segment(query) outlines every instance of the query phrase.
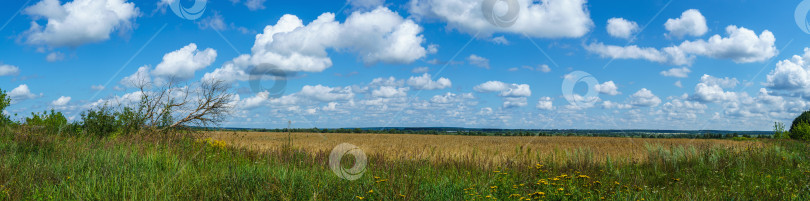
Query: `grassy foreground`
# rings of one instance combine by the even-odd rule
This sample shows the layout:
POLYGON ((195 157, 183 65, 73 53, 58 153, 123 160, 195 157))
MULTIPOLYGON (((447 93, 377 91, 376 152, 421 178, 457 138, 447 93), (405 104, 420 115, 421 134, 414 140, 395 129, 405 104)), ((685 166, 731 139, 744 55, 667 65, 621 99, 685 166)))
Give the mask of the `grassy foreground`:
POLYGON ((0 199, 23 200, 201 200, 242 200, 487 200, 492 199, 517 200, 721 200, 810 200, 810 165, 808 144, 802 142, 769 140, 760 148, 722 148, 696 149, 692 147, 663 148, 659 146, 648 146, 649 158, 641 162, 608 161, 603 163, 594 162, 587 151, 574 153, 565 163, 552 160, 537 164, 506 162, 496 168, 484 168, 474 161, 444 160, 419 160, 391 161, 380 155, 371 155, 364 176, 354 181, 339 179, 328 167, 329 152, 309 153, 280 148, 260 152, 230 147, 221 141, 193 139, 189 137, 72 137, 38 134, 5 128, 0 135, 0 199))

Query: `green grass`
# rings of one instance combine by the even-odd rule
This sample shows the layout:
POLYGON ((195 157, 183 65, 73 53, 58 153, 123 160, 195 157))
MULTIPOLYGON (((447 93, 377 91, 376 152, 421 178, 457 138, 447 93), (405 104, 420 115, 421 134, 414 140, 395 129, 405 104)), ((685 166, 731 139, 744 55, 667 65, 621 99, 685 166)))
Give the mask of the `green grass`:
POLYGON ((474 161, 389 161, 378 155, 371 155, 364 177, 354 181, 340 179, 328 168, 328 152, 310 153, 280 149, 259 152, 226 147, 185 137, 107 137, 72 137, 13 132, 5 128, 0 135, 0 199, 23 200, 202 200, 357 200, 361 197, 367 200, 464 200, 532 198, 546 200, 580 200, 584 199, 639 200, 810 200, 810 166, 807 143, 787 140, 768 140, 764 148, 730 149, 713 148, 702 151, 689 147, 667 149, 648 145, 649 159, 640 163, 614 161, 595 163, 588 156, 593 150, 579 150, 566 162, 548 159, 542 164, 505 163, 496 168, 485 168, 474 161))

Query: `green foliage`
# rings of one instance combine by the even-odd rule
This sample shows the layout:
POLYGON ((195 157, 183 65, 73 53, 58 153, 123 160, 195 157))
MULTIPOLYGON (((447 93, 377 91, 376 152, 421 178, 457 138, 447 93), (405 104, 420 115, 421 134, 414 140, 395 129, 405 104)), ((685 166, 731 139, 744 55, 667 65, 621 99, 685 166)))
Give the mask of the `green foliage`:
POLYGON ((793 121, 790 130, 790 134, 789 134, 791 139, 806 140, 810 140, 810 111, 805 111, 793 121))
POLYGON ((114 134, 121 126, 120 122, 116 120, 115 116, 111 109, 107 106, 103 106, 98 108, 89 110, 81 114, 82 128, 84 134, 93 136, 102 137, 110 136, 114 134))
POLYGON ((42 113, 32 113, 32 116, 25 119, 24 125, 31 127, 38 130, 42 130, 46 134, 60 134, 64 131, 68 132, 70 127, 67 120, 64 115, 60 112, 55 112, 54 110, 50 110, 50 112, 46 111, 42 113))
POLYGON ((0 125, 6 125, 12 123, 9 117, 2 113, 10 104, 10 99, 4 90, 0 89, 0 125))
POLYGON ((789 133, 785 130, 785 126, 784 123, 780 122, 774 122, 774 133, 773 138, 776 139, 784 139, 789 138, 789 133))

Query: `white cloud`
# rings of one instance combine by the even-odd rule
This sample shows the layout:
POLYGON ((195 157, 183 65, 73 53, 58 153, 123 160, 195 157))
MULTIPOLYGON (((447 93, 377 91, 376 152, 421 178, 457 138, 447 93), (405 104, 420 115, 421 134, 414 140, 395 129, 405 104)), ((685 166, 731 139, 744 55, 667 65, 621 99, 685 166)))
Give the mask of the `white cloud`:
POLYGON ((770 89, 779 90, 784 90, 792 92, 799 92, 805 94, 810 93, 810 48, 804 48, 804 55, 794 55, 789 59, 783 60, 777 63, 775 68, 766 76, 766 82, 762 84, 770 89))
POLYGON ((531 96, 531 92, 529 84, 508 84, 498 81, 489 81, 476 86, 473 89, 476 91, 484 93, 491 92, 499 92, 498 96, 503 97, 503 107, 505 108, 522 107, 528 105, 527 97, 531 96))
POLYGON ((275 25, 269 25, 265 27, 263 32, 257 35, 251 55, 241 55, 212 72, 205 75, 204 79, 211 79, 215 78, 226 81, 243 80, 249 79, 246 71, 250 67, 266 68, 273 65, 277 70, 297 72, 321 72, 332 65, 332 61, 327 54, 328 50, 346 51, 354 53, 367 65, 372 65, 380 62, 398 64, 410 63, 425 56, 437 47, 425 49, 422 45, 424 38, 421 34, 422 28, 410 19, 406 19, 386 8, 380 7, 368 12, 355 12, 346 18, 344 23, 336 22, 334 13, 325 13, 305 26, 297 16, 288 14, 281 17, 275 25))
POLYGON ((47 20, 47 24, 41 25, 35 21, 31 23, 30 29, 25 32, 26 42, 30 44, 41 45, 46 45, 54 47, 66 46, 74 47, 89 43, 99 42, 109 39, 111 33, 116 30, 123 31, 131 29, 133 23, 135 18, 140 15, 139 9, 132 3, 121 0, 76 0, 60 5, 59 0, 44 0, 36 4, 25 9, 23 13, 33 16, 37 19, 43 18, 47 20))
POLYGON ((691 98, 698 101, 703 102, 711 102, 732 101, 736 100, 743 95, 734 92, 730 92, 724 91, 724 89, 731 88, 735 87, 739 82, 734 78, 718 78, 707 75, 704 74, 701 78, 701 82, 696 85, 695 90, 695 94, 691 98))
POLYGON ((602 104, 602 108, 607 109, 629 109, 633 107, 633 106, 629 104, 615 103, 617 102, 607 101, 603 101, 602 104))
POLYGON ((359 9, 371 9, 376 8, 383 5, 385 1, 386 0, 347 0, 347 2, 352 8, 359 9))
POLYGON ((661 103, 661 99, 653 94, 651 91, 645 88, 642 88, 642 89, 633 94, 629 97, 630 102, 629 103, 634 106, 645 107, 654 107, 660 104, 661 103))
POLYGON ((492 40, 493 43, 503 45, 509 45, 509 41, 503 36, 499 36, 497 37, 493 37, 492 40))
POLYGON ((194 43, 190 43, 190 44, 182 48, 164 55, 162 60, 151 73, 157 76, 176 78, 183 80, 191 79, 194 75, 195 71, 205 68, 215 61, 217 53, 214 49, 208 48, 201 51, 197 49, 197 45, 194 43))
POLYGON ((690 9, 685 11, 681 14, 680 18, 672 19, 668 19, 665 24, 666 31, 667 29, 670 35, 678 37, 682 37, 686 35, 695 36, 700 36, 706 33, 708 30, 705 17, 696 9, 690 9))
POLYGON ((529 84, 508 84, 498 81, 489 81, 484 83, 483 83, 474 87, 474 90, 480 92, 484 93, 491 92, 500 92, 498 96, 507 97, 526 97, 531 96, 531 92, 529 84))
POLYGON ((675 86, 681 88, 683 87, 682 82, 679 80, 675 82, 674 85, 675 86))
POLYGON ((437 95, 433 96, 430 100, 431 103, 445 104, 457 102, 460 102, 466 99, 471 99, 475 98, 473 94, 471 93, 466 93, 459 95, 449 92, 448 92, 443 95, 437 95))
POLYGON ((453 86, 450 80, 446 78, 442 77, 435 81, 433 81, 430 74, 425 73, 421 76, 415 77, 412 76, 408 79, 407 84, 419 90, 429 90, 442 89, 447 88, 453 86))
POLYGON ((489 59, 473 54, 471 54, 467 59, 468 62, 473 65, 484 68, 488 69, 490 68, 489 59))
POLYGON ((607 22, 607 30, 608 34, 614 37, 628 39, 635 33, 639 30, 639 25, 635 22, 631 21, 621 18, 610 18, 607 22))
POLYGON ((0 64, 0 76, 11 76, 18 75, 20 71, 19 68, 19 67, 11 65, 4 64, 0 64))
POLYGON ((709 85, 717 85, 723 88, 732 88, 736 87, 739 83, 739 81, 735 78, 731 78, 727 77, 723 78, 718 78, 705 74, 701 77, 700 81, 701 83, 705 83, 709 85))
POLYGON ((684 41, 680 45, 662 48, 661 50, 650 47, 639 47, 635 45, 627 46, 603 45, 605 44, 597 42, 584 46, 590 52, 595 53, 605 58, 622 59, 641 59, 661 63, 676 65, 691 65, 697 55, 720 59, 729 59, 737 63, 747 63, 764 61, 776 55, 778 51, 774 45, 775 39, 774 35, 770 31, 765 30, 759 35, 752 31, 743 27, 738 27, 731 25, 726 28, 727 37, 722 37, 718 35, 711 36, 708 40, 684 41))
POLYGON ((37 95, 32 93, 31 92, 26 84, 22 84, 8 92, 8 96, 9 96, 13 103, 18 103, 18 102, 30 99, 36 98, 40 96, 42 96, 42 94, 37 95))
POLYGON ((671 77, 686 78, 691 71, 688 67, 681 67, 679 68, 672 68, 668 70, 664 71, 661 71, 660 74, 664 76, 671 77))
POLYGON ((402 88, 399 88, 391 86, 381 86, 381 87, 372 91, 372 96, 377 97, 387 98, 396 97, 402 97, 407 95, 407 91, 410 90, 406 87, 402 88))
POLYGON ((531 37, 542 38, 580 37, 589 32, 593 24, 585 4, 586 0, 547 0, 540 2, 529 0, 518 0, 519 11, 514 24, 504 27, 493 25, 486 19, 482 11, 482 1, 478 0, 411 0, 408 6, 412 15, 418 19, 436 19, 446 22, 448 28, 455 29, 468 34, 478 34, 483 37, 488 37, 495 33, 512 33, 531 37))
POLYGON ((54 62, 64 60, 65 55, 63 53, 56 51, 57 52, 52 52, 47 55, 46 57, 46 61, 50 62, 54 62))
POLYGON ((150 70, 150 66, 142 66, 138 68, 138 69, 135 73, 129 76, 123 78, 119 83, 122 85, 129 87, 137 87, 142 84, 151 83, 152 80, 149 74, 150 70))
POLYGON ((550 97, 541 97, 538 101, 536 108, 538 109, 545 110, 554 110, 552 98, 550 97))
POLYGON ((671 119, 696 119, 698 114, 704 113, 707 108, 706 105, 699 102, 678 99, 674 99, 662 105, 662 110, 667 117, 671 119))
POLYGON ((256 108, 262 106, 263 106, 269 103, 270 97, 269 98, 270 93, 267 91, 264 91, 257 93, 252 97, 247 98, 239 101, 239 104, 236 106, 247 109, 256 108))
POLYGON ((93 85, 92 84, 91 89, 95 91, 100 91, 104 89, 105 89, 105 87, 101 85, 93 85))
POLYGON ((594 90, 595 90, 600 93, 609 95, 614 96, 620 94, 620 92, 616 91, 619 89, 618 88, 613 81, 608 81, 601 84, 598 84, 594 85, 594 90))
POLYGON ((302 89, 297 95, 308 98, 323 102, 330 102, 338 100, 347 100, 353 98, 354 94, 350 87, 331 87, 319 85, 315 86, 305 85, 302 89))
POLYGON ((51 102, 52 105, 55 106, 64 106, 68 104, 71 99, 71 97, 61 96, 61 97, 51 102))
POLYGON ((418 67, 414 68, 411 72, 414 73, 425 73, 429 71, 430 69, 427 67, 418 67))
POLYGON ((245 5, 249 10, 254 11, 258 10, 265 9, 265 8, 264 4, 266 0, 246 0, 245 3, 245 5))
POLYGON ((541 64, 543 65, 539 65, 536 69, 536 70, 546 73, 550 72, 551 70, 549 66, 545 64, 541 64))
POLYGON ((528 105, 527 98, 528 97, 504 97, 503 108, 510 108, 523 107, 528 105))
POLYGON ((228 26, 225 22, 223 17, 218 12, 214 12, 213 15, 207 16, 209 17, 204 18, 197 22, 198 26, 202 29, 211 29, 220 31, 225 30, 229 27, 228 26))

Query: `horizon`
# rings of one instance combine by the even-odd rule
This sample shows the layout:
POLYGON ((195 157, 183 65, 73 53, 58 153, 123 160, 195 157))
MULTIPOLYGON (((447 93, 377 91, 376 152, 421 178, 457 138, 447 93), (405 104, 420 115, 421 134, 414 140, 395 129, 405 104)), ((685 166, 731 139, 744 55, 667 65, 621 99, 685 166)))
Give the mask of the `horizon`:
POLYGON ((810 109, 810 30, 807 22, 810 4, 803 2, 767 2, 637 1, 622 5, 611 2, 578 0, 541 2, 518 0, 514 4, 469 0, 438 1, 426 0, 390 1, 379 0, 315 1, 232 0, 228 1, 183 0, 130 1, 107 0, 105 4, 91 4, 89 0, 39 0, 6 2, 1 10, 0 45, 0 88, 8 93, 13 103, 4 113, 19 119, 47 110, 62 111, 71 123, 81 118, 80 113, 103 105, 134 106, 139 96, 135 81, 147 81, 156 85, 177 81, 179 89, 208 79, 227 82, 236 96, 232 103, 234 110, 221 127, 260 128, 286 127, 289 120, 298 128, 423 127, 447 127, 513 129, 642 130, 679 130, 770 131, 775 122, 790 123, 799 113, 810 109))

